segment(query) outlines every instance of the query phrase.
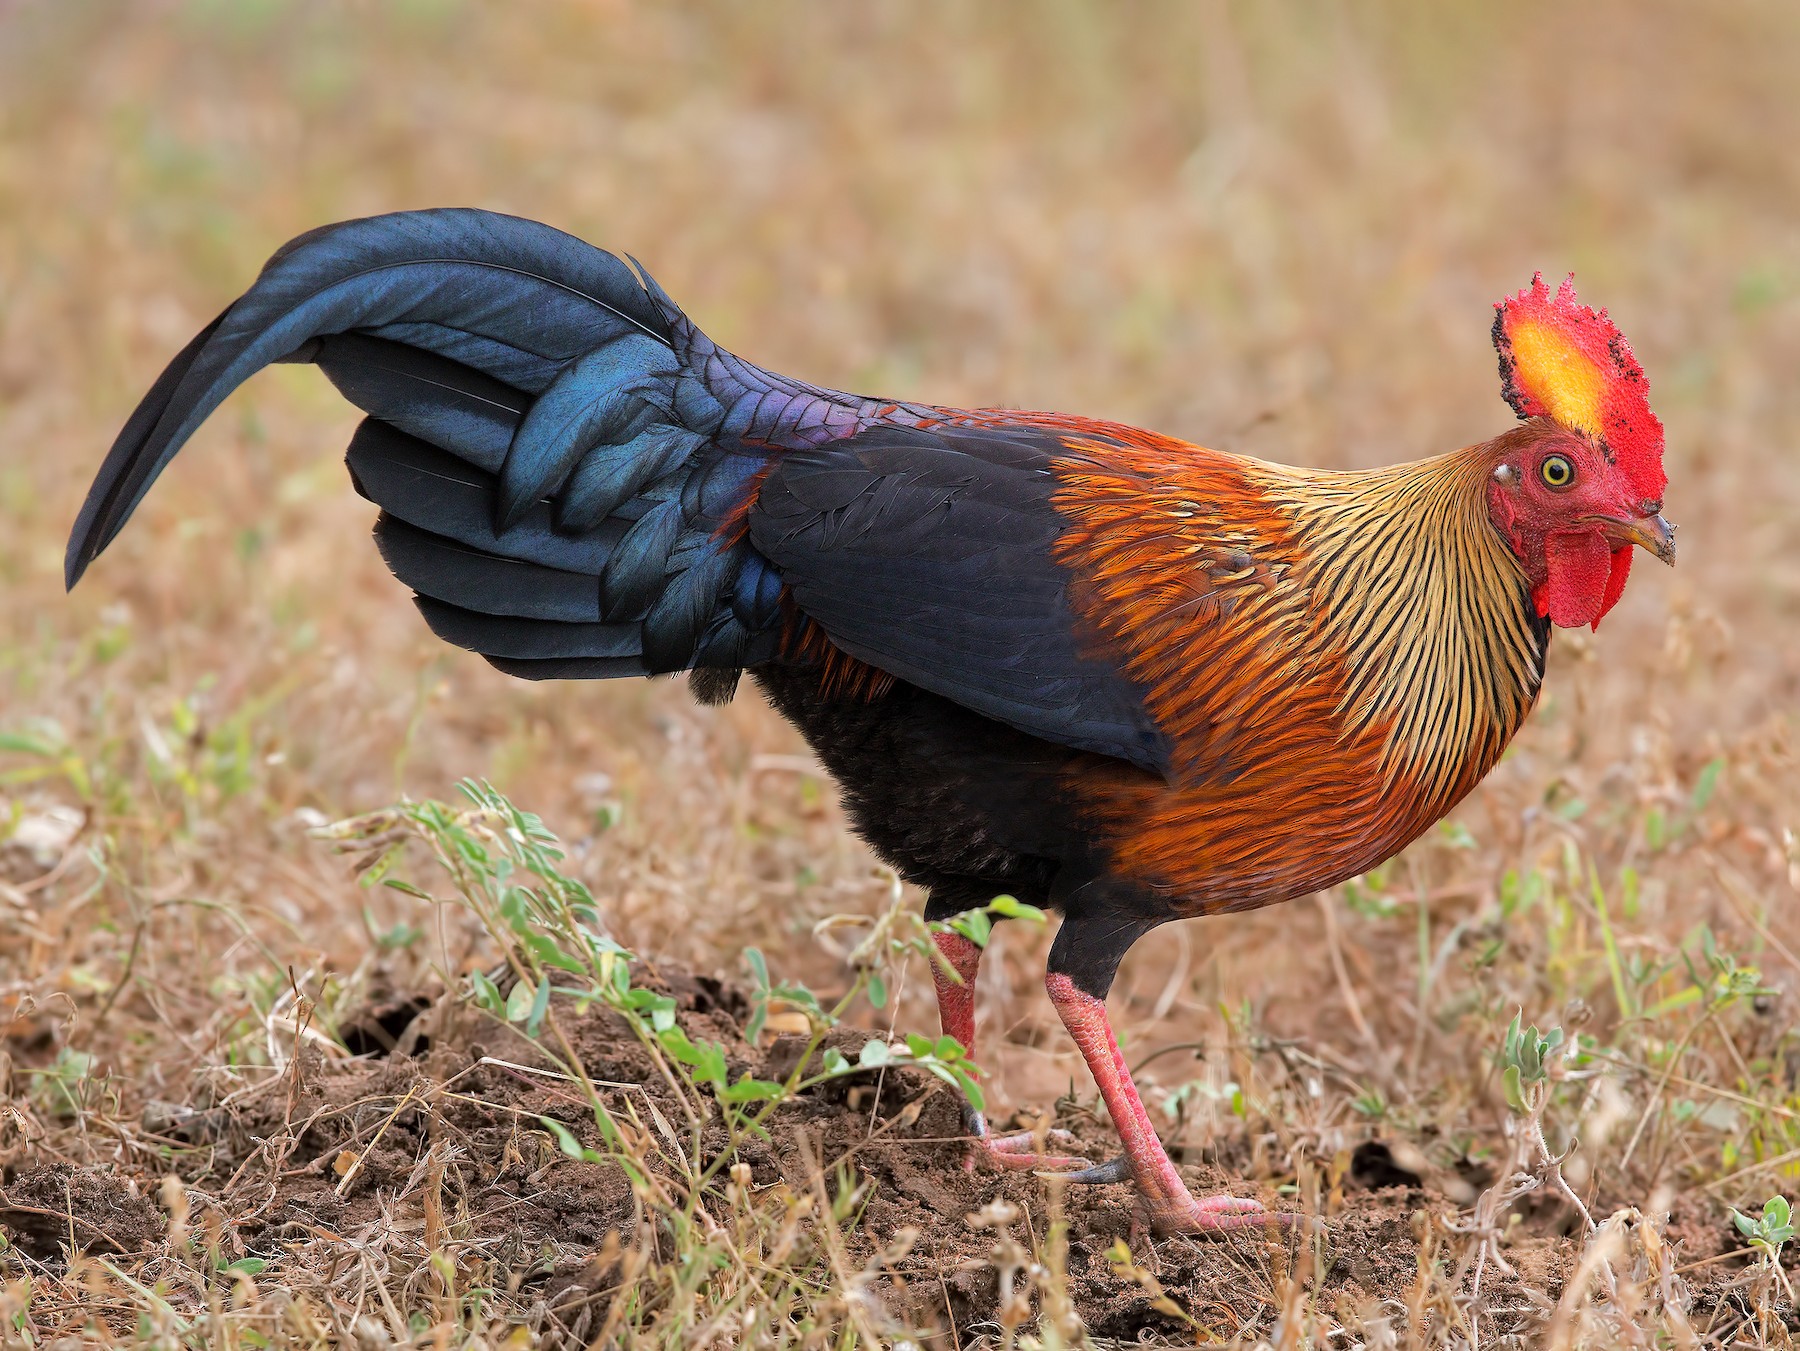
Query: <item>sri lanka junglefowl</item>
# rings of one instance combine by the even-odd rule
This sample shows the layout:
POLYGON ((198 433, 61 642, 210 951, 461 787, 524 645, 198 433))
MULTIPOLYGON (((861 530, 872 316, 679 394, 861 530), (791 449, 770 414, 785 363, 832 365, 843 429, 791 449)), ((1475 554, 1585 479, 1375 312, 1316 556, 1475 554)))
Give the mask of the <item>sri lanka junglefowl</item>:
MULTIPOLYGON (((1609 319, 1540 281, 1500 303, 1493 327, 1505 397, 1521 420, 1487 442, 1390 468, 1346 472, 1296 468, 1213 451, 1127 426, 1056 414, 935 407, 839 393, 769 373, 715 346, 644 272, 543 224, 478 211, 441 209, 346 222, 305 234, 274 255, 255 284, 178 354, 124 426, 83 506, 66 555, 71 586, 120 529, 161 470, 227 394, 266 363, 312 362, 367 414, 346 455, 356 489, 379 507, 375 543, 436 634, 525 679, 581 679, 688 671, 699 699, 729 700, 744 672, 799 729, 840 785, 849 816, 876 853, 928 893, 927 918, 947 918, 1004 893, 1062 913, 1045 983, 1124 1140, 1123 1160, 1085 1170, 969 1120, 975 1145, 1003 1167, 1066 1166, 1076 1181, 1129 1180, 1156 1230, 1207 1231, 1261 1225, 1271 1218, 1255 1200, 1191 1197, 1162 1147, 1113 1037, 1103 1002, 1124 953, 1164 921, 1273 904, 1329 887, 1385 861, 1444 815, 1487 774, 1535 704, 1552 626, 1596 625, 1621 597, 1636 545, 1672 563, 1673 529, 1661 518, 1663 436, 1638 361, 1609 319)), ((944 1030, 972 1049, 978 946, 946 931, 937 988, 944 1030)))

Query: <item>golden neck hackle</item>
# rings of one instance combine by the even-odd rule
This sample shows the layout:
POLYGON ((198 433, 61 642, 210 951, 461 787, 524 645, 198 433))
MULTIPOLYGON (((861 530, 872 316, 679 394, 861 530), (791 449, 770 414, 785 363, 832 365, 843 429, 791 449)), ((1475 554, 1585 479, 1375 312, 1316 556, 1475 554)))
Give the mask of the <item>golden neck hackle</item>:
POLYGON ((1270 493, 1303 544, 1311 606, 1328 644, 1342 652, 1347 679, 1341 709, 1347 736, 1374 725, 1390 726, 1381 770, 1390 781, 1404 774, 1428 799, 1459 797, 1470 770, 1489 767, 1530 712, 1541 681, 1547 630, 1534 614, 1523 572, 1488 518, 1486 489, 1494 458, 1484 445, 1376 470, 1324 472, 1270 467, 1271 474, 1287 481, 1270 493))

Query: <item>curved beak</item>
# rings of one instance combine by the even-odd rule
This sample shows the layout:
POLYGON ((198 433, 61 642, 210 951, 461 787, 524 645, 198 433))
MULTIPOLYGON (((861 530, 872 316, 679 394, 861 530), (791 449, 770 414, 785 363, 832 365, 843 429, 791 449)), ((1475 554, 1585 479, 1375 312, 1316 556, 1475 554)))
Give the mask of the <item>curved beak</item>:
POLYGON ((1634 519, 1598 518, 1605 534, 1617 544, 1634 544, 1645 549, 1667 565, 1673 566, 1676 559, 1675 528, 1660 515, 1634 519))

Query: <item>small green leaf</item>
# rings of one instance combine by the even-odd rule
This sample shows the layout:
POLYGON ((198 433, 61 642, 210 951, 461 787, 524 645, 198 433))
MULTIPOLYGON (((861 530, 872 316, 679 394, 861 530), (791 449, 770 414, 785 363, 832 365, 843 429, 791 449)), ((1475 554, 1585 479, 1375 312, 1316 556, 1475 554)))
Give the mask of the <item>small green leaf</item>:
POLYGON ((504 1016, 505 1005, 494 982, 483 972, 475 971, 470 975, 471 985, 478 1005, 497 1016, 504 1016))
POLYGON ((857 1063, 861 1068, 873 1068, 889 1064, 892 1058, 888 1044, 878 1039, 872 1039, 863 1045, 859 1053, 857 1063))
POLYGON ((1445 846, 1458 850, 1473 850, 1478 848, 1478 843, 1465 824, 1458 822, 1445 822, 1440 824, 1440 834, 1445 846))
POLYGON ((934 1062, 925 1064, 921 1067, 929 1074, 954 1087, 958 1086, 958 1078, 956 1072, 947 1066, 934 1062))
POLYGON ((57 747, 45 740, 21 733, 0 733, 0 752, 20 753, 45 758, 52 758, 60 753, 57 747))
POLYGON ((1038 907, 1022 902, 1010 895, 1004 895, 994 897, 987 908, 992 914, 1007 918, 1020 919, 1041 924, 1047 920, 1046 912, 1038 907))
POLYGON ((507 1021, 515 1023, 522 1021, 533 1007, 537 996, 537 988, 531 980, 522 977, 507 997, 505 1005, 505 1016, 507 1021))
POLYGON ((534 930, 521 935, 522 943, 542 965, 574 974, 582 974, 586 969, 583 964, 563 951, 554 939, 547 934, 534 930))
POLYGON ((601 1159, 591 1150, 582 1145, 570 1130, 560 1122, 552 1118, 540 1116, 539 1121, 555 1139, 561 1152, 566 1156, 577 1161, 597 1162, 601 1159))
POLYGON ((658 1030, 657 1039, 665 1051, 681 1064, 692 1066, 699 1063, 700 1051, 691 1041, 684 1030, 677 1026, 658 1030))
POLYGON ((963 1069, 957 1068, 954 1072, 955 1079, 972 1108, 978 1112, 985 1110, 985 1099, 977 1081, 963 1069))
POLYGON ((746 963, 751 969, 758 989, 767 990, 770 984, 768 970, 765 957, 757 947, 746 948, 743 954, 746 963))
POLYGON ((879 974, 871 973, 868 979, 867 992, 870 1004, 877 1009, 885 1008, 887 999, 887 989, 885 983, 879 974))
POLYGON ((538 984, 525 1019, 525 1030, 527 1035, 534 1038, 538 1035, 548 1010, 551 988, 550 981, 546 979, 538 984))
POLYGON ((985 949, 991 935, 992 923, 987 914, 981 911, 972 911, 950 920, 951 927, 974 943, 978 947, 985 949))
POLYGON ((1725 760, 1720 756, 1709 762, 1701 771, 1691 796, 1691 808, 1696 813, 1701 812, 1709 803, 1714 793, 1720 776, 1725 766, 1725 760))
POLYGON ((717 1091, 726 1088, 728 1070, 722 1046, 716 1042, 704 1041, 696 1044, 697 1056, 694 1066, 696 1079, 713 1086, 717 1091))
POLYGON ((620 1150, 622 1145, 622 1137, 617 1124, 613 1119, 610 1113, 602 1103, 595 1101, 593 1105, 593 1112, 596 1125, 606 1146, 617 1154, 620 1150))

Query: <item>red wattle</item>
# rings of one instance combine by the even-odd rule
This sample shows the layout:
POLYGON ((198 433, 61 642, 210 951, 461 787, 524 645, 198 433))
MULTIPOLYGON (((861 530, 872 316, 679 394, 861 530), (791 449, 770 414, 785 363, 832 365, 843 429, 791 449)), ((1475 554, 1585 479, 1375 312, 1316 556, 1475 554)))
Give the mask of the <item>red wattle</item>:
POLYGON ((1605 592, 1600 610, 1591 622, 1593 629, 1597 631, 1599 622, 1621 597, 1626 585, 1635 551, 1631 545, 1625 545, 1612 550, 1609 571, 1605 592))
POLYGON ((1597 531, 1553 534, 1545 539, 1546 580, 1534 590, 1534 600, 1540 613, 1547 616, 1557 627, 1572 628, 1591 623, 1595 626, 1623 589, 1629 558, 1620 564, 1604 536, 1597 531))

